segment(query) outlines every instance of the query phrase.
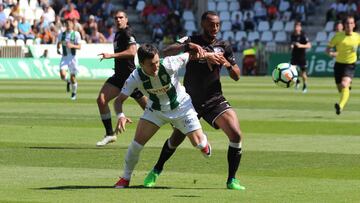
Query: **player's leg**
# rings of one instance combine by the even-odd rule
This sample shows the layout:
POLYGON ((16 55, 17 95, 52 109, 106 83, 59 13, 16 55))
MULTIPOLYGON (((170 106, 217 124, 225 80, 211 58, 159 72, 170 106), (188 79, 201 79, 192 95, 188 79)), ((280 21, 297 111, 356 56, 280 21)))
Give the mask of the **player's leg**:
POLYGON ((160 174, 161 173, 166 162, 175 152, 177 147, 183 142, 186 137, 181 131, 175 128, 174 128, 173 132, 170 138, 167 139, 164 144, 157 162, 153 168, 149 173, 144 180, 144 186, 147 187, 151 187, 155 186, 155 183, 157 178, 160 174))
POLYGON ((76 78, 76 74, 77 74, 79 70, 78 69, 78 63, 76 58, 74 57, 76 56, 71 56, 73 57, 68 60, 70 60, 69 62, 70 80, 71 88, 72 92, 71 97, 72 100, 76 100, 76 97, 78 85, 76 78))
MULTIPOLYGON (((162 124, 154 124, 158 122, 154 123, 144 119, 140 119, 136 130, 135 137, 131 144, 129 145, 126 156, 125 157, 125 163, 123 175, 121 176, 119 180, 115 185, 116 188, 121 188, 128 187, 131 177, 133 171, 139 159, 140 155, 140 153, 147 142, 157 131, 162 124)), ((144 116, 146 113, 145 111, 144 116)))
MULTIPOLYGON (((350 95, 350 91, 349 87, 351 83, 351 78, 347 76, 346 76, 342 78, 341 85, 341 95, 340 100, 338 104, 339 104, 340 112, 343 110, 349 99, 350 95)), ((335 108, 337 108, 336 106, 335 108)))
POLYGON ((307 78, 308 80, 307 74, 307 70, 306 66, 302 66, 301 69, 301 75, 303 82, 303 86, 302 90, 304 94, 305 93, 307 92, 307 78))
POLYGON ((236 114, 232 108, 228 109, 217 117, 214 122, 216 126, 223 130, 228 137, 229 141, 228 151, 227 156, 228 165, 228 169, 227 188, 230 189, 243 190, 246 188, 240 185, 239 181, 236 178, 236 173, 239 167, 241 159, 242 153, 242 146, 243 136, 240 129, 239 121, 236 114))
POLYGON ((69 92, 70 90, 70 80, 66 78, 67 74, 68 64, 66 62, 65 58, 62 58, 60 64, 60 76, 61 80, 63 80, 66 84, 66 91, 69 92))
POLYGON ((103 146, 109 143, 117 141, 116 140, 116 135, 114 135, 112 124, 111 116, 111 112, 108 103, 113 99, 120 93, 120 89, 117 87, 107 82, 105 82, 101 89, 97 98, 97 102, 100 115, 103 124, 106 132, 104 138, 95 145, 99 146, 103 146))
POLYGON ((77 91, 78 85, 76 78, 76 75, 72 73, 71 75, 70 73, 70 80, 71 88, 72 92, 71 97, 72 100, 76 100, 77 91))

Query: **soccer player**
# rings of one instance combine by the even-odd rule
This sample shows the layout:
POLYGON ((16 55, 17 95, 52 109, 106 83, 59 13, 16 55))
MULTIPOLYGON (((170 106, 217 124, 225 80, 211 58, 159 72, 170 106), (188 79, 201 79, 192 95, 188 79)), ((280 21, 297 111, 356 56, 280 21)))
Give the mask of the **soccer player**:
POLYGON ((76 101, 76 97, 77 89, 78 85, 76 79, 76 75, 78 72, 78 62, 76 56, 76 50, 82 49, 79 43, 81 39, 80 33, 74 30, 74 23, 72 19, 67 19, 65 23, 66 27, 65 31, 58 35, 57 42, 57 53, 62 55, 60 66, 60 76, 62 80, 66 82, 66 91, 70 93, 70 84, 72 90, 71 99, 76 101), (67 69, 70 73, 70 80, 66 79, 67 69), (62 52, 61 54, 60 47, 62 47, 62 52))
MULTIPOLYGON (((223 96, 220 79, 220 71, 223 66, 227 69, 231 78, 236 81, 240 78, 240 70, 235 60, 230 43, 221 40, 217 40, 216 36, 220 28, 220 21, 219 17, 215 12, 207 11, 201 16, 201 25, 204 30, 202 34, 189 37, 185 37, 181 39, 176 43, 163 50, 165 55, 176 54, 191 47, 198 46, 208 52, 215 53, 213 56, 214 62, 210 56, 205 60, 193 60, 188 63, 186 67, 186 72, 184 78, 184 85, 188 94, 190 95, 194 106, 199 118, 203 118, 207 122, 215 129, 222 129, 228 138, 229 142, 227 155, 228 167, 228 176, 226 186, 228 189, 241 190, 245 189, 235 177, 239 166, 242 154, 242 144, 243 136, 241 132, 238 117, 227 100, 223 96)), ((144 184, 145 187, 153 187, 157 178, 162 171, 165 163, 175 151, 177 146, 181 144, 185 136, 180 130, 174 130, 173 134, 164 144, 158 161, 145 179, 144 184)))
POLYGON ((339 93, 341 94, 339 103, 335 103, 335 111, 338 116, 341 113, 347 103, 349 99, 351 82, 355 72, 355 63, 357 60, 357 50, 360 43, 360 35, 354 31, 355 25, 355 20, 353 16, 349 16, 345 18, 343 23, 344 27, 344 31, 337 32, 329 42, 326 51, 331 57, 335 57, 334 73, 335 81, 339 93))
POLYGON ((208 158, 211 154, 211 148, 203 132, 190 98, 179 81, 178 74, 178 70, 186 65, 190 56, 188 52, 175 56, 167 57, 160 60, 158 51, 155 46, 148 44, 142 44, 138 50, 138 55, 140 67, 133 71, 125 83, 120 94, 116 99, 114 103, 114 107, 118 117, 118 121, 115 132, 120 133, 125 132, 125 124, 132 121, 123 114, 123 103, 136 88, 148 96, 149 100, 144 113, 139 121, 135 134, 134 140, 129 145, 125 159, 124 173, 115 185, 116 188, 124 188, 129 186, 131 175, 137 163, 142 149, 149 139, 158 131, 160 127, 169 122, 182 133, 189 138, 194 147, 198 148, 208 158))
MULTIPOLYGON (((115 74, 106 80, 99 93, 97 100, 100 116, 106 131, 104 138, 100 141, 96 143, 96 146, 103 146, 111 142, 115 142, 117 138, 113 131, 110 109, 108 103, 117 96, 118 96, 125 81, 135 68, 134 59, 137 51, 137 47, 136 43, 135 38, 131 29, 128 25, 128 20, 127 16, 125 12, 119 10, 115 12, 114 18, 117 29, 114 40, 114 54, 107 53, 103 53, 99 54, 101 56, 101 60, 114 58, 115 66, 115 74)), ((144 109, 146 105, 146 99, 141 92, 135 89, 133 93, 130 96, 135 99, 140 106, 144 109)))
MULTIPOLYGON (((291 64, 296 66, 300 69, 300 73, 303 81, 303 87, 302 89, 303 93, 307 93, 307 74, 306 53, 306 49, 311 48, 311 44, 308 38, 304 32, 302 30, 302 26, 300 21, 296 22, 295 22, 293 34, 292 32, 291 37, 291 44, 290 46, 292 50, 291 57, 291 64)), ((299 87, 300 82, 299 78, 296 82, 296 89, 300 88, 299 87)))

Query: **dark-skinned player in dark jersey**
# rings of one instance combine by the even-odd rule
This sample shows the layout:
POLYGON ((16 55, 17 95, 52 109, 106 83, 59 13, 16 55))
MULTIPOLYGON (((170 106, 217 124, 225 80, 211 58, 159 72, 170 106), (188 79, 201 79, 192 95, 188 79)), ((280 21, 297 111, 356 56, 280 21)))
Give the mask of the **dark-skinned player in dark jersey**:
MULTIPOLYGON (((114 40, 114 54, 106 53, 100 53, 101 60, 114 58, 115 62, 115 74, 109 78, 107 80, 102 87, 97 98, 97 102, 101 118, 106 131, 104 138, 95 145, 99 146, 103 146, 111 142, 115 142, 117 138, 113 130, 111 118, 111 113, 108 104, 111 100, 118 96, 126 80, 131 73, 135 69, 134 58, 137 52, 137 47, 135 39, 131 29, 128 25, 128 20, 127 16, 125 12, 119 10, 115 12, 114 19, 118 30, 117 31, 114 40)), ((136 90, 131 95, 143 109, 145 108, 147 99, 140 91, 136 90)))
MULTIPOLYGON (((188 94, 191 96, 192 102, 198 114, 198 117, 203 119, 216 129, 221 129, 227 135, 229 142, 227 157, 228 163, 228 176, 226 186, 228 189, 241 190, 245 189, 236 178, 236 173, 240 164, 242 152, 242 146, 243 136, 241 132, 238 117, 227 100, 223 96, 220 79, 220 71, 222 67, 227 68, 230 76, 233 80, 237 81, 240 76, 240 70, 235 60, 230 43, 221 40, 217 40, 216 36, 220 28, 220 21, 219 17, 215 12, 207 11, 201 16, 201 24, 203 31, 202 35, 197 35, 180 39, 177 43, 171 45, 164 50, 164 55, 172 55, 193 49, 197 50, 202 49, 205 53, 213 52, 213 57, 207 57, 207 60, 194 60, 189 62, 186 67, 186 72, 184 78, 184 85, 188 94)), ((145 179, 144 184, 145 187, 151 187, 155 186, 156 180, 160 174, 166 161, 172 156, 176 149, 183 141, 185 137, 180 131, 175 129, 172 135, 164 144, 158 161, 145 179)))

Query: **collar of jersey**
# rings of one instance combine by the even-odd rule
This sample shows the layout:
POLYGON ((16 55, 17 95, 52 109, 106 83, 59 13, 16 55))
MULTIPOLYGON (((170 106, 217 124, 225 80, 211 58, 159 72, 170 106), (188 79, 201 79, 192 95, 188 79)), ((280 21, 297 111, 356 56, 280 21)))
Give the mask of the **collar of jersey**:
POLYGON ((146 73, 140 65, 140 71, 141 69, 142 73, 148 77, 153 78, 158 77, 156 76, 151 76, 146 73))

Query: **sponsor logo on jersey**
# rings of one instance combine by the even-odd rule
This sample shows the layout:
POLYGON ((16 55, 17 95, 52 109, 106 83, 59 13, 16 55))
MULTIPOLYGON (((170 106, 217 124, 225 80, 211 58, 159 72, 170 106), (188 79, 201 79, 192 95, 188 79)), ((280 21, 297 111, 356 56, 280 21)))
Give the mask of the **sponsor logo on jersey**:
POLYGON ((150 89, 147 89, 148 92, 152 94, 161 95, 166 94, 169 89, 170 89, 171 85, 169 84, 164 86, 163 87, 150 89))

